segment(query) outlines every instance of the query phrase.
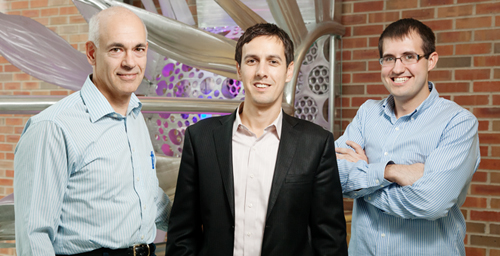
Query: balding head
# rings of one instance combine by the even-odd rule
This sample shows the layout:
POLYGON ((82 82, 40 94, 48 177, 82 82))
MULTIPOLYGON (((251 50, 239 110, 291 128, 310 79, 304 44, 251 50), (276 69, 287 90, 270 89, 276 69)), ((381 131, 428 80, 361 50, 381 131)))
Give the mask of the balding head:
POLYGON ((90 18, 89 23, 89 41, 93 42, 98 49, 99 47, 100 36, 101 38, 100 32, 103 26, 105 27, 108 22, 116 22, 125 19, 131 19, 129 18, 135 19, 139 22, 141 22, 144 28, 146 35, 147 39, 147 30, 145 25, 141 19, 131 11, 124 7, 118 6, 114 6, 101 11, 95 15, 90 18))

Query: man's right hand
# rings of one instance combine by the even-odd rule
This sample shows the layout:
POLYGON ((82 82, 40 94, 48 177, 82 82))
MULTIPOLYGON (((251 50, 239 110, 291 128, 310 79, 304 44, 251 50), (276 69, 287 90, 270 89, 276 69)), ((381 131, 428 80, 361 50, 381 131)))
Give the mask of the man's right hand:
POLYGON ((394 182, 402 186, 409 186, 413 185, 416 181, 422 177, 424 173, 424 169, 425 165, 421 163, 416 163, 411 165, 403 165, 393 164, 387 165, 385 169, 384 178, 392 182, 394 182))

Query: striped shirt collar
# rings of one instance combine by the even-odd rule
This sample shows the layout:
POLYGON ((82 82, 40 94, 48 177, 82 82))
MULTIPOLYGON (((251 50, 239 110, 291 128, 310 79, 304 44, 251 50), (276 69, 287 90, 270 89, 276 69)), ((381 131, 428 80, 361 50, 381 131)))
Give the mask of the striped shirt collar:
MULTIPOLYGON (((103 117, 108 115, 114 118, 118 118, 119 119, 123 118, 120 114, 116 113, 113 108, 101 92, 97 88, 91 80, 92 74, 90 74, 87 78, 81 89, 80 94, 84 103, 88 110, 91 120, 93 123, 97 121, 103 117)), ((139 100, 133 92, 128 106, 127 112, 127 116, 132 114, 135 119, 139 114, 142 108, 142 104, 139 100)))
MULTIPOLYGON (((275 127, 276 135, 278 139, 280 139, 282 127, 282 121, 283 113, 282 115, 283 110, 281 109, 277 118, 268 126, 263 130, 267 130, 271 128, 271 127, 275 127)), ((244 102, 241 102, 239 106, 236 114, 236 118, 233 124, 232 136, 233 134, 233 137, 237 130, 240 126, 240 125, 249 131, 249 129, 242 124, 240 114, 242 113, 243 109, 244 102)))
MULTIPOLYGON (((430 93, 428 97, 411 113, 406 116, 412 116, 410 117, 415 118, 426 109, 433 105, 434 102, 439 98, 439 94, 435 88, 433 83, 432 82, 428 82, 428 86, 430 93)), ((394 116, 394 110, 395 104, 393 95, 389 95, 383 102, 383 106, 385 114, 390 117, 394 116)))

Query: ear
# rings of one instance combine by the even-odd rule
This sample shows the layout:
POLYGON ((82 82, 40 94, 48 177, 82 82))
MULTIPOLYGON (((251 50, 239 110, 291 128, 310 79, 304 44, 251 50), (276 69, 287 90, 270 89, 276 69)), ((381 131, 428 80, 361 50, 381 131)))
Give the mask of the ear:
POLYGON ((430 54, 428 58, 428 71, 432 70, 437 64, 438 60, 439 57, 437 52, 434 52, 430 54))
POLYGON ((237 75, 237 79, 240 81, 242 80, 241 73, 241 68, 238 62, 236 62, 237 75))
POLYGON ((294 67, 294 63, 293 61, 291 62, 290 63, 287 68, 286 81, 287 82, 291 81, 291 80, 293 76, 294 67))
POLYGON ((95 66, 96 62, 96 54, 97 48, 93 42, 89 41, 87 41, 85 45, 86 50, 86 54, 88 62, 93 66, 95 66))

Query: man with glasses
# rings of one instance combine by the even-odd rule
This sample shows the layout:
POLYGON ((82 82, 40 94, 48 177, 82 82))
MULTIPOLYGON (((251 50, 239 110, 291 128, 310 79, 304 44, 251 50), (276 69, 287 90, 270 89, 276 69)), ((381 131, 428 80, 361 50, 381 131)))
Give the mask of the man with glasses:
POLYGON ((353 216, 349 255, 398 255, 465 255, 464 241, 466 226, 460 207, 464 202, 471 179, 480 162, 479 142, 477 134, 478 121, 470 112, 451 101, 439 97, 437 90, 433 83, 428 81, 428 74, 436 65, 439 56, 435 50, 435 36, 430 28, 415 19, 402 19, 389 25, 379 39, 381 78, 390 95, 382 100, 369 100, 362 105, 342 136, 335 143, 344 196, 354 198, 353 216))

